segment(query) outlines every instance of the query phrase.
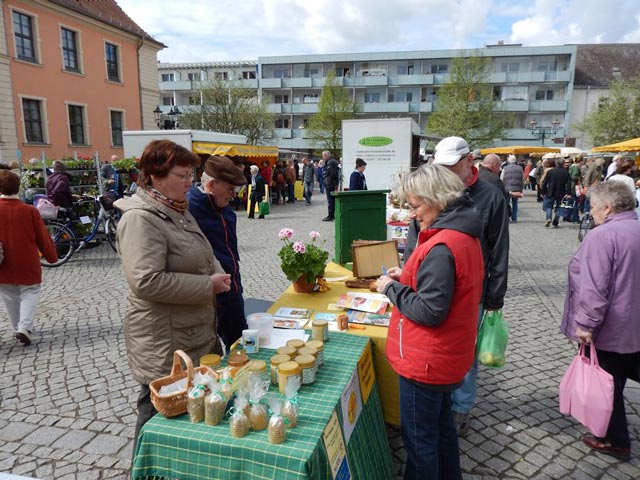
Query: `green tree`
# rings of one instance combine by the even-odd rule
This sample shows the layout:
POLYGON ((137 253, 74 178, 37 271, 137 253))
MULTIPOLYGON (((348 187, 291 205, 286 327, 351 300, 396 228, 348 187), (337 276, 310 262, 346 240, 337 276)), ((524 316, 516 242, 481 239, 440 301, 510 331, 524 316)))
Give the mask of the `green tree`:
POLYGON ((316 147, 330 151, 333 158, 339 158, 341 154, 342 134, 342 120, 354 118, 357 111, 357 107, 348 90, 337 83, 334 71, 329 73, 326 78, 318 105, 318 112, 311 117, 306 130, 306 137, 312 140, 316 147))
POLYGON ((584 121, 575 127, 585 132, 592 141, 595 146, 615 143, 629 139, 640 137, 640 76, 627 80, 618 79, 611 83, 609 96, 601 97, 598 103, 587 115, 584 121))
POLYGON ((495 140, 503 137, 506 127, 511 120, 511 116, 502 112, 498 109, 494 99, 493 87, 489 82, 489 76, 490 58, 473 54, 467 56, 452 58, 449 81, 438 90, 435 112, 428 117, 428 133, 443 136, 459 136, 465 138, 472 147, 478 147, 491 146, 495 140))
POLYGON ((232 82, 216 80, 202 86, 198 93, 202 100, 201 105, 196 105, 185 107, 180 123, 183 128, 188 128, 245 135, 249 144, 258 144, 269 132, 275 116, 269 112, 267 107, 268 99, 264 97, 260 101, 255 90, 236 86, 232 82))

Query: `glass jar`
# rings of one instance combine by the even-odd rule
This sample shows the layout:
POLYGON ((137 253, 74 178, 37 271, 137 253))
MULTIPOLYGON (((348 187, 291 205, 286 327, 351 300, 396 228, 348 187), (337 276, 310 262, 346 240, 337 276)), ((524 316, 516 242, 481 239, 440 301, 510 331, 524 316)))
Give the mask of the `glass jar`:
POLYGON ((284 396, 285 392, 285 389, 290 379, 295 377, 300 379, 300 367, 298 363, 294 361, 288 361, 280 364, 278 368, 278 378, 279 390, 284 396))
POLYGON ((329 334, 328 325, 328 321, 324 320, 313 320, 312 325, 312 340, 319 340, 324 342, 328 341, 329 334))
POLYGON ((200 366, 205 366, 215 370, 215 369, 219 367, 221 363, 221 359, 220 355, 214 354, 207 354, 200 357, 200 366))
POLYGON ((291 339, 286 342, 287 346, 295 348, 297 350, 305 346, 305 342, 303 340, 299 339, 291 339))
POLYGON ((279 347, 276 351, 277 354, 280 354, 287 355, 291 361, 297 354, 297 349, 293 347, 289 346, 281 346, 283 347, 279 347))
POLYGON ((312 355, 306 354, 301 354, 295 357, 295 362, 298 363, 301 369, 302 379, 302 385, 309 385, 314 383, 316 378, 316 363, 315 359, 312 355))
POLYGON ((305 346, 308 347, 312 347, 317 350, 316 361, 316 369, 319 369, 324 363, 324 342, 319 340, 309 340, 305 346))
POLYGON ((272 385, 278 385, 278 368, 280 364, 290 361, 292 359, 287 355, 281 354, 277 354, 270 358, 271 377, 271 381, 272 385))

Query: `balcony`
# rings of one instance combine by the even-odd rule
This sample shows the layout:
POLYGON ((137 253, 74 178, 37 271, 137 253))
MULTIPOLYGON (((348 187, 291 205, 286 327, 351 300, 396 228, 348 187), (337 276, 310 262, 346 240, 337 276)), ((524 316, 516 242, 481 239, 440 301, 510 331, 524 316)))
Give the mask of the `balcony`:
POLYGON ((527 112, 529 109, 529 102, 526 100, 506 100, 500 101, 495 102, 496 109, 501 110, 507 112, 527 112))
POLYGON ((233 80, 229 82, 229 86, 233 87, 234 88, 238 88, 257 89, 258 84, 257 79, 240 79, 236 80, 233 80))
POLYGON ((282 82, 282 86, 286 88, 308 88, 312 87, 312 78, 297 77, 295 78, 285 78, 282 82))
POLYGON ((395 77, 389 77, 389 85, 432 85, 434 81, 433 75, 427 74, 415 74, 411 75, 399 75, 395 77))
POLYGON ((525 83, 540 83, 545 81, 545 72, 522 72, 518 74, 517 81, 525 83))
POLYGON ((283 139, 292 138, 292 129, 282 128, 275 128, 271 130, 272 134, 272 138, 276 138, 283 139))
POLYGON ((381 102, 379 103, 361 103, 362 113, 409 113, 409 102, 381 102))
MULTIPOLYGON (((312 87, 322 88, 325 84, 325 80, 327 80, 323 77, 315 77, 311 79, 312 81, 312 87)), ((343 77, 335 77, 334 81, 336 86, 342 86, 343 84, 343 77)))
POLYGON ((267 110, 269 113, 280 114, 282 113, 282 104, 268 104, 267 106, 267 110))
POLYGON ((318 103, 298 103, 291 105, 291 113, 298 114, 314 114, 318 112, 318 103))
POLYGON ((160 92, 187 91, 193 91, 193 86, 191 81, 169 81, 167 82, 159 82, 159 88, 160 92))
POLYGON ((434 74, 432 75, 433 79, 433 84, 435 84, 440 85, 448 82, 449 80, 450 75, 447 73, 440 73, 438 74, 434 74))
POLYGON ((565 112, 568 107, 568 102, 563 100, 541 100, 539 101, 533 101, 529 102, 529 110, 533 112, 559 112, 557 111, 565 112))
POLYGON ((264 78, 260 80, 260 88, 264 89, 269 88, 282 88, 283 84, 282 79, 280 78, 264 78))

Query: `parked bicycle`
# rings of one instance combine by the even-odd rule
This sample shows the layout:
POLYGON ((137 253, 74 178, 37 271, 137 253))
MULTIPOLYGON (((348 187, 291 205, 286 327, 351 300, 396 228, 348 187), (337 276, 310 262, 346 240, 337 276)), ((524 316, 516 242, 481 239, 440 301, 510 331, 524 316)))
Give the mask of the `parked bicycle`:
POLYGON ((588 232, 595 227, 595 223, 592 215, 588 212, 583 215, 579 225, 578 236, 579 242, 583 241, 588 232))
POLYGON ((51 237, 56 245, 59 261, 52 263, 47 262, 45 258, 41 257, 40 262, 43 267, 56 267, 64 264, 76 253, 83 249, 100 242, 102 239, 106 239, 111 248, 115 251, 116 233, 119 212, 113 205, 113 200, 107 194, 99 197, 85 196, 75 205, 89 204, 93 210, 93 215, 78 215, 74 212, 70 212, 63 208, 59 210, 58 217, 54 220, 45 221, 51 237), (89 233, 84 235, 79 231, 81 226, 93 223, 89 233), (91 216, 95 219, 92 221, 91 216))

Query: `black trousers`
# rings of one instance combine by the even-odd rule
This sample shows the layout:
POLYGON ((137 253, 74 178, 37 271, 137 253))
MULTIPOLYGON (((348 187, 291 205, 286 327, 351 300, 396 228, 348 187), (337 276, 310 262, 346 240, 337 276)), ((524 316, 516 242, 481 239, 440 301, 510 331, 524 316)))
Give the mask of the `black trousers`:
POLYGON ((613 410, 605 439, 609 441, 612 446, 620 448, 630 448, 630 441, 624 403, 623 392, 627 379, 631 379, 637 382, 640 381, 640 352, 624 354, 596 349, 599 363, 602 368, 613 376, 614 382, 614 387, 613 410))
POLYGON ((326 190, 326 194, 328 206, 328 217, 333 219, 335 215, 335 196, 331 196, 331 192, 335 190, 327 188, 326 190))
POLYGON ((241 293, 226 293, 223 299, 218 298, 216 302, 217 317, 218 319, 217 331, 225 346, 228 353, 232 344, 242 336, 242 330, 248 329, 244 307, 244 301, 241 293))
POLYGON ((144 424, 152 418, 157 413, 157 411, 151 402, 150 395, 150 389, 148 385, 141 384, 140 387, 141 387, 137 402, 138 415, 135 428, 134 446, 132 454, 131 471, 133 468, 133 463, 137 447, 138 438, 140 431, 144 424))

